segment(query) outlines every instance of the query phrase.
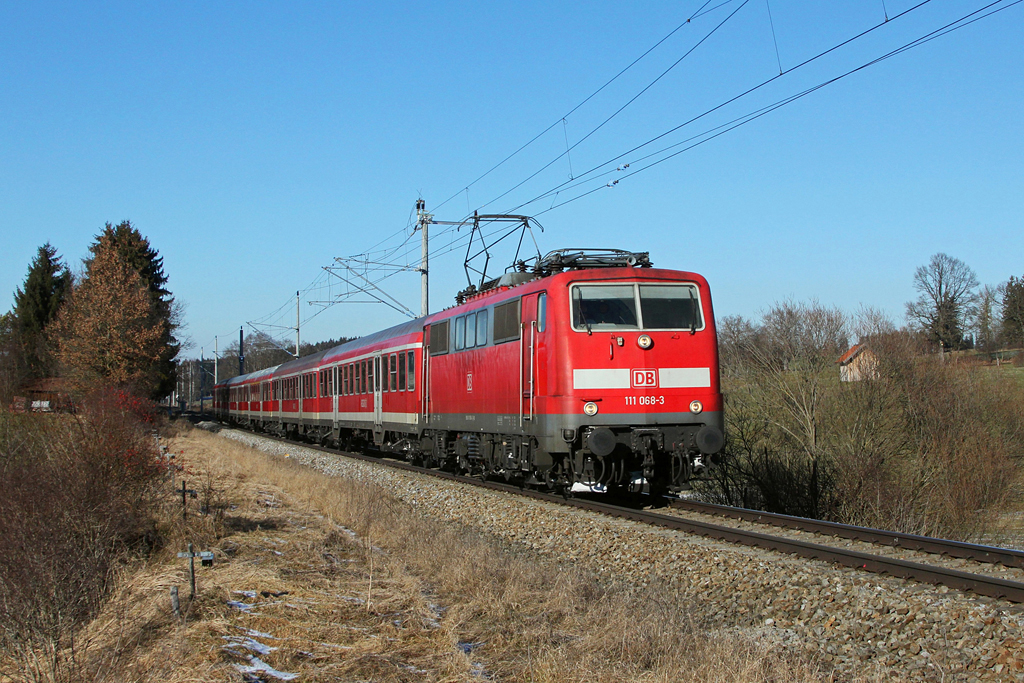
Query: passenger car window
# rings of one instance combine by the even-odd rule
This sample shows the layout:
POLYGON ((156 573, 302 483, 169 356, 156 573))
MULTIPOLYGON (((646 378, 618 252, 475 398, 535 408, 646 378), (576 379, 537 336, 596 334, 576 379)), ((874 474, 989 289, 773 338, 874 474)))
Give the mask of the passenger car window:
POLYGON ((415 351, 408 351, 408 373, 407 388, 410 392, 415 389, 415 351))

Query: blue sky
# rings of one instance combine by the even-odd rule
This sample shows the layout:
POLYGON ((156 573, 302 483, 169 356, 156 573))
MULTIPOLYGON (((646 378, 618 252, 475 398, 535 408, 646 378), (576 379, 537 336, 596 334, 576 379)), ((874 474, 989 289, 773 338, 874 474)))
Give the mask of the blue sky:
MULTIPOLYGON (((666 131, 800 62, 918 4, 896 0, 841 3, 783 2, 761 0, 717 0, 576 112, 559 119, 698 10, 701 2, 227 3, 7 3, 0 7, 0 289, 7 309, 38 246, 49 240, 76 267, 103 223, 130 219, 163 255, 171 289, 183 304, 192 355, 235 337, 240 324, 259 319, 294 324, 293 292, 302 289, 305 340, 363 334, 404 319, 383 305, 345 304, 326 309, 307 303, 339 293, 324 287, 331 259, 403 243, 415 199, 422 197, 439 220, 460 220, 471 210, 506 211, 666 131), (561 155, 704 39, 701 44, 619 114, 560 159, 561 155), (551 131, 474 185, 474 179, 556 121, 551 131), (549 168, 497 202, 490 202, 554 159, 549 168)), ((540 216, 540 248, 613 247, 650 251, 656 265, 700 272, 710 280, 718 315, 753 315, 778 299, 816 299, 852 311, 862 304, 878 307, 901 320, 914 269, 939 250, 965 260, 986 284, 1024 274, 1024 68, 1024 3, 843 79, 634 176, 642 154, 713 128, 861 65, 988 3, 934 0, 615 164, 631 167, 516 210, 540 216), (621 182, 554 209, 561 202, 618 177, 621 182)), ((461 250, 443 233, 434 243, 432 309, 449 305, 464 282, 461 250)), ((388 280, 388 292, 419 312, 419 275, 406 272, 388 280)))

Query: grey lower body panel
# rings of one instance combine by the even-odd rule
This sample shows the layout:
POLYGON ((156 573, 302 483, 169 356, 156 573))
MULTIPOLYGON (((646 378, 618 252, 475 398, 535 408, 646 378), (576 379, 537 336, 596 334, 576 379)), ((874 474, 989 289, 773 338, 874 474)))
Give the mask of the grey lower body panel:
POLYGON ((454 432, 521 435, 534 437, 541 448, 551 453, 568 452, 569 448, 562 434, 570 430, 576 433, 589 427, 627 428, 642 427, 690 427, 697 429, 707 424, 724 432, 722 412, 705 412, 697 414, 688 413, 651 413, 611 414, 588 416, 580 414, 560 414, 538 415, 520 420, 519 414, 504 415, 488 414, 432 414, 423 429, 454 432))
MULTIPOLYGON (((552 414, 529 417, 516 414, 431 414, 423 425, 385 421, 382 425, 383 430, 407 436, 419 436, 425 431, 463 433, 498 434, 533 437, 541 448, 550 453, 564 453, 570 450, 564 435, 571 432, 575 435, 589 428, 605 427, 614 430, 620 429, 668 427, 697 429, 708 424, 724 432, 723 413, 715 411, 698 413, 666 413, 648 412, 587 415, 581 414, 552 414)), ((373 420, 339 420, 335 422, 331 416, 311 417, 283 414, 236 413, 231 415, 263 424, 301 425, 307 427, 353 429, 373 431, 375 427, 373 420)))

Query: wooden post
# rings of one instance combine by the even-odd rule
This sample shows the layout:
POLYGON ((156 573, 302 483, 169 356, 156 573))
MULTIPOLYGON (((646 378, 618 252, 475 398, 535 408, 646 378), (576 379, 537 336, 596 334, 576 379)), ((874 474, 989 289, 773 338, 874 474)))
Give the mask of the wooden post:
POLYGON ((190 596, 190 600, 194 600, 196 592, 195 568, 194 563, 195 556, 193 547, 193 543, 189 543, 188 545, 190 584, 191 591, 190 596))
POLYGON ((184 478, 182 480, 181 496, 182 500, 182 512, 183 520, 185 520, 187 516, 187 495, 186 484, 184 478))
POLYGON ((180 605, 178 591, 178 586, 172 586, 170 590, 171 602, 172 609, 176 619, 181 619, 180 605))

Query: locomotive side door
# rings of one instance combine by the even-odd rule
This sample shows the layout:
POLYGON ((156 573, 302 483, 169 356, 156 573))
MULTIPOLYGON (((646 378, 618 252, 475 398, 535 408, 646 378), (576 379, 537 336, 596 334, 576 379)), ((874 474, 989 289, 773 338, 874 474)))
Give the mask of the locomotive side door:
POLYGON ((535 414, 536 376, 536 356, 538 309, 538 294, 530 294, 522 296, 521 303, 520 369, 520 427, 534 419, 535 414))
POLYGON ((383 426, 382 369, 382 353, 378 351, 374 353, 373 360, 373 378, 372 382, 374 411, 373 416, 374 425, 373 429, 376 443, 381 443, 383 439, 383 426))

